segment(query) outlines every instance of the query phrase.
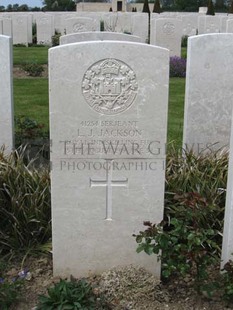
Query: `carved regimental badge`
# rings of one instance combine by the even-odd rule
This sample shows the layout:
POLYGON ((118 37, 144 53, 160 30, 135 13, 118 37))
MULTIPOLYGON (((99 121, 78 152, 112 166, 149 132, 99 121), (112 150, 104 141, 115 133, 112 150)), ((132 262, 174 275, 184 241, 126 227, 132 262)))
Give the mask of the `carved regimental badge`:
POLYGON ((135 74, 131 68, 126 64, 120 60, 112 59, 106 59, 98 62, 92 65, 86 72, 83 78, 82 87, 82 91, 85 98, 90 107, 97 112, 102 114, 113 115, 124 111, 130 107, 136 98, 138 87, 135 74))

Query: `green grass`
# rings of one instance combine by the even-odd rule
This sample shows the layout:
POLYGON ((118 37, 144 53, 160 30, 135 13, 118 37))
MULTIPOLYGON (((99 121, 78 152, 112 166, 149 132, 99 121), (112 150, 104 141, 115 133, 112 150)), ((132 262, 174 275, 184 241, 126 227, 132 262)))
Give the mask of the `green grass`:
POLYGON ((48 93, 48 79, 42 78, 35 78, 31 79, 28 78, 24 79, 14 79, 14 97, 15 117, 24 116, 33 119, 40 123, 44 124, 47 131, 49 123, 49 116, 48 93))
POLYGON ((182 142, 183 124, 184 106, 185 84, 185 79, 183 78, 171 78, 169 88, 170 86, 169 93, 169 102, 168 123, 168 142, 173 142, 176 146, 180 147, 182 142))
POLYGON ((28 48, 24 47, 14 47, 13 50, 13 61, 14 65, 18 65, 22 64, 26 62, 35 62, 39 64, 47 64, 48 62, 48 47, 32 47, 28 48))

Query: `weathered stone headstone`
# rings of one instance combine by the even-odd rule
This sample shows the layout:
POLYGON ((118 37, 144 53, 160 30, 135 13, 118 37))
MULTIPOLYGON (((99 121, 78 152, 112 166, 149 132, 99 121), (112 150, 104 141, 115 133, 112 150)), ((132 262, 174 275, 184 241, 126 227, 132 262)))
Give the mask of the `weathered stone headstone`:
POLYGON ((4 18, 3 21, 3 35, 11 37, 13 36, 12 27, 12 19, 8 18, 4 18))
POLYGON ((65 20, 65 24, 66 34, 68 34, 80 32, 95 31, 99 31, 100 29, 100 23, 99 23, 95 20, 91 18, 85 17, 78 17, 76 18, 70 18, 65 20))
POLYGON ((104 32, 97 31, 95 32, 85 32, 77 33, 66 35, 60 37, 60 43, 61 45, 86 41, 102 41, 106 40, 123 41, 137 42, 141 42, 141 38, 140 38, 136 36, 119 33, 114 32, 110 32, 102 31, 104 32))
POLYGON ((0 87, 0 148, 4 145, 7 152, 10 152, 13 148, 14 144, 13 133, 13 108, 12 79, 12 39, 6 36, 0 35, 0 82, 1 80, 0 87))
POLYGON ((147 43, 148 41, 148 29, 149 25, 148 20, 149 17, 148 14, 142 13, 136 13, 138 14, 133 14, 133 16, 131 18, 132 30, 132 34, 136 36, 140 37, 143 43, 147 43))
POLYGON ((13 44, 23 44, 28 45, 29 40, 28 35, 28 19, 27 15, 16 15, 16 14, 12 16, 13 26, 13 44))
POLYGON ((231 78, 232 74, 233 58, 233 34, 209 34, 189 38, 188 42, 186 83, 185 102, 184 131, 183 142, 184 148, 193 149, 195 153, 214 151, 229 145, 231 121, 232 101, 233 91, 231 78))
POLYGON ((229 19, 228 21, 227 19, 226 26, 226 32, 229 33, 233 33, 233 19, 229 19))
POLYGON ((40 44, 51 45, 52 41, 52 37, 54 34, 54 19, 52 15, 45 14, 38 16, 38 17, 36 21, 37 29, 37 43, 40 44))
POLYGON ((158 19, 152 19, 151 21, 150 44, 160 46, 166 48, 170 50, 170 56, 180 56, 181 54, 181 50, 182 28, 182 23, 180 20, 173 18, 160 18, 158 19))
POLYGON ((199 36, 201 34, 215 33, 219 33, 221 28, 221 21, 219 16, 211 16, 207 15, 209 16, 199 16, 198 21, 198 32, 199 36))
POLYGON ((198 22, 198 16, 195 14, 191 14, 189 15, 185 15, 181 17, 182 21, 182 35, 185 36, 190 36, 195 35, 197 34, 198 22))
POLYGON ((229 260, 233 260, 233 206, 233 154, 233 126, 231 126, 230 150, 229 154, 228 173, 228 175, 226 195, 225 214, 224 219, 223 240, 222 247, 221 264, 222 268, 229 260))
POLYGON ((69 44, 50 49, 49 53, 50 89, 50 130, 52 142, 52 181, 51 185, 53 216, 53 248, 54 274, 62 276, 86 276, 90 272, 98 273, 115 266, 133 264, 141 265, 159 277, 160 266, 155 257, 150 257, 143 253, 136 254, 136 244, 132 234, 137 233, 144 228, 142 224, 145 219, 159 223, 163 216, 164 186, 164 168, 167 116, 169 72, 169 51, 158 47, 137 43, 106 41, 69 44))

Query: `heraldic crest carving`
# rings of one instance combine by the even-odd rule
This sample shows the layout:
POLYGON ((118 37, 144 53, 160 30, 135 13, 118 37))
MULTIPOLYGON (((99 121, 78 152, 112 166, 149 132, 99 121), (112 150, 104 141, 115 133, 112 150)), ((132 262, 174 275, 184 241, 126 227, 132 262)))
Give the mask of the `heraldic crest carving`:
POLYGON ((87 102, 90 106, 94 110, 99 113, 109 115, 114 115, 124 111, 130 107, 136 98, 138 87, 136 76, 132 69, 128 65, 123 62, 119 60, 113 59, 104 59, 90 66, 84 75, 82 83, 82 92, 87 102))

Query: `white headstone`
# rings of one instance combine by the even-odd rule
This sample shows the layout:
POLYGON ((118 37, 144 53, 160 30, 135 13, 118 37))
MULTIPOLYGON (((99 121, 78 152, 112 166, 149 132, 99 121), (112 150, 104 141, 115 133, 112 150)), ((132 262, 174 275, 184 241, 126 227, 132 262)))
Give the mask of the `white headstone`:
POLYGON ((3 34, 6 36, 12 37, 13 36, 12 25, 12 19, 8 18, 4 18, 3 21, 3 34))
POLYGON ((209 16, 199 16, 198 21, 198 32, 199 36, 201 34, 215 33, 219 33, 221 28, 221 23, 220 16, 211 16, 207 15, 209 16))
POLYGON ((148 14, 144 13, 139 13, 135 14, 135 12, 132 16, 131 20, 132 26, 132 34, 141 38, 143 43, 147 43, 148 41, 148 26, 149 28, 148 19, 148 14))
POLYGON ((99 23, 95 20, 91 18, 85 17, 79 17, 75 18, 65 19, 65 24, 66 34, 68 34, 80 32, 95 31, 99 31, 100 29, 100 23, 99 23))
POLYGON ((12 39, 9 37, 0 35, 0 82, 1 80, 0 87, 0 147, 5 146, 7 152, 10 152, 13 148, 14 144, 13 133, 14 124, 13 126, 13 105, 12 82, 13 84, 12 77, 12 39))
POLYGON ((233 19, 229 19, 226 24, 226 32, 229 33, 233 33, 233 19))
POLYGON ((37 43, 40 44, 51 45, 52 41, 52 37, 54 34, 54 19, 52 15, 47 14, 43 14, 38 17, 36 21, 37 29, 37 43))
POLYGON ((181 17, 182 19, 182 25, 183 33, 182 31, 183 36, 190 36, 195 35, 197 34, 198 22, 198 16, 194 14, 190 15, 185 15, 181 17))
POLYGON ((150 43, 150 44, 160 46, 166 48, 170 50, 170 56, 180 56, 181 54, 181 50, 182 28, 182 23, 180 20, 173 18, 161 18, 157 19, 152 19, 151 22, 150 43))
POLYGON ((28 19, 27 15, 16 15, 16 14, 12 16, 13 24, 13 44, 23 44, 28 45, 29 40, 28 39, 28 19))
POLYGON ((136 36, 119 33, 113 32, 108 32, 102 31, 104 32, 95 31, 97 32, 85 32, 77 33, 66 35, 60 37, 60 43, 61 45, 73 43, 88 41, 102 41, 106 40, 123 41, 137 42, 141 42, 141 38, 140 38, 136 36))
POLYGON ((228 175, 227 186, 226 195, 225 214, 224 219, 223 240, 222 246, 221 265, 222 269, 226 263, 230 260, 233 260, 233 206, 233 154, 233 122, 231 128, 230 149, 229 157, 228 170, 228 175))
POLYGON ((0 19, 0 35, 4 34, 3 33, 3 20, 0 19))
POLYGON ((231 76, 232 76, 233 58, 233 34, 209 34, 189 38, 188 42, 186 83, 185 102, 184 128, 183 145, 184 148, 193 149, 195 153, 214 151, 229 145, 231 121, 232 102, 233 92, 231 76))
POLYGON ((51 185, 53 217, 53 251, 54 273, 60 276, 86 276, 91 272, 98 273, 118 265, 138 264, 160 277, 160 266, 155 257, 149 257, 144 253, 136 254, 136 244, 132 234, 137 233, 144 228, 142 224, 144 220, 152 220, 159 223, 163 216, 164 190, 164 168, 167 115, 169 72, 169 50, 140 43, 105 41, 88 42, 69 44, 50 49, 49 54, 50 88, 50 130, 53 148, 51 153, 52 169, 52 181, 51 185))
POLYGON ((207 7, 199 7, 199 14, 206 14, 208 9, 207 7))

